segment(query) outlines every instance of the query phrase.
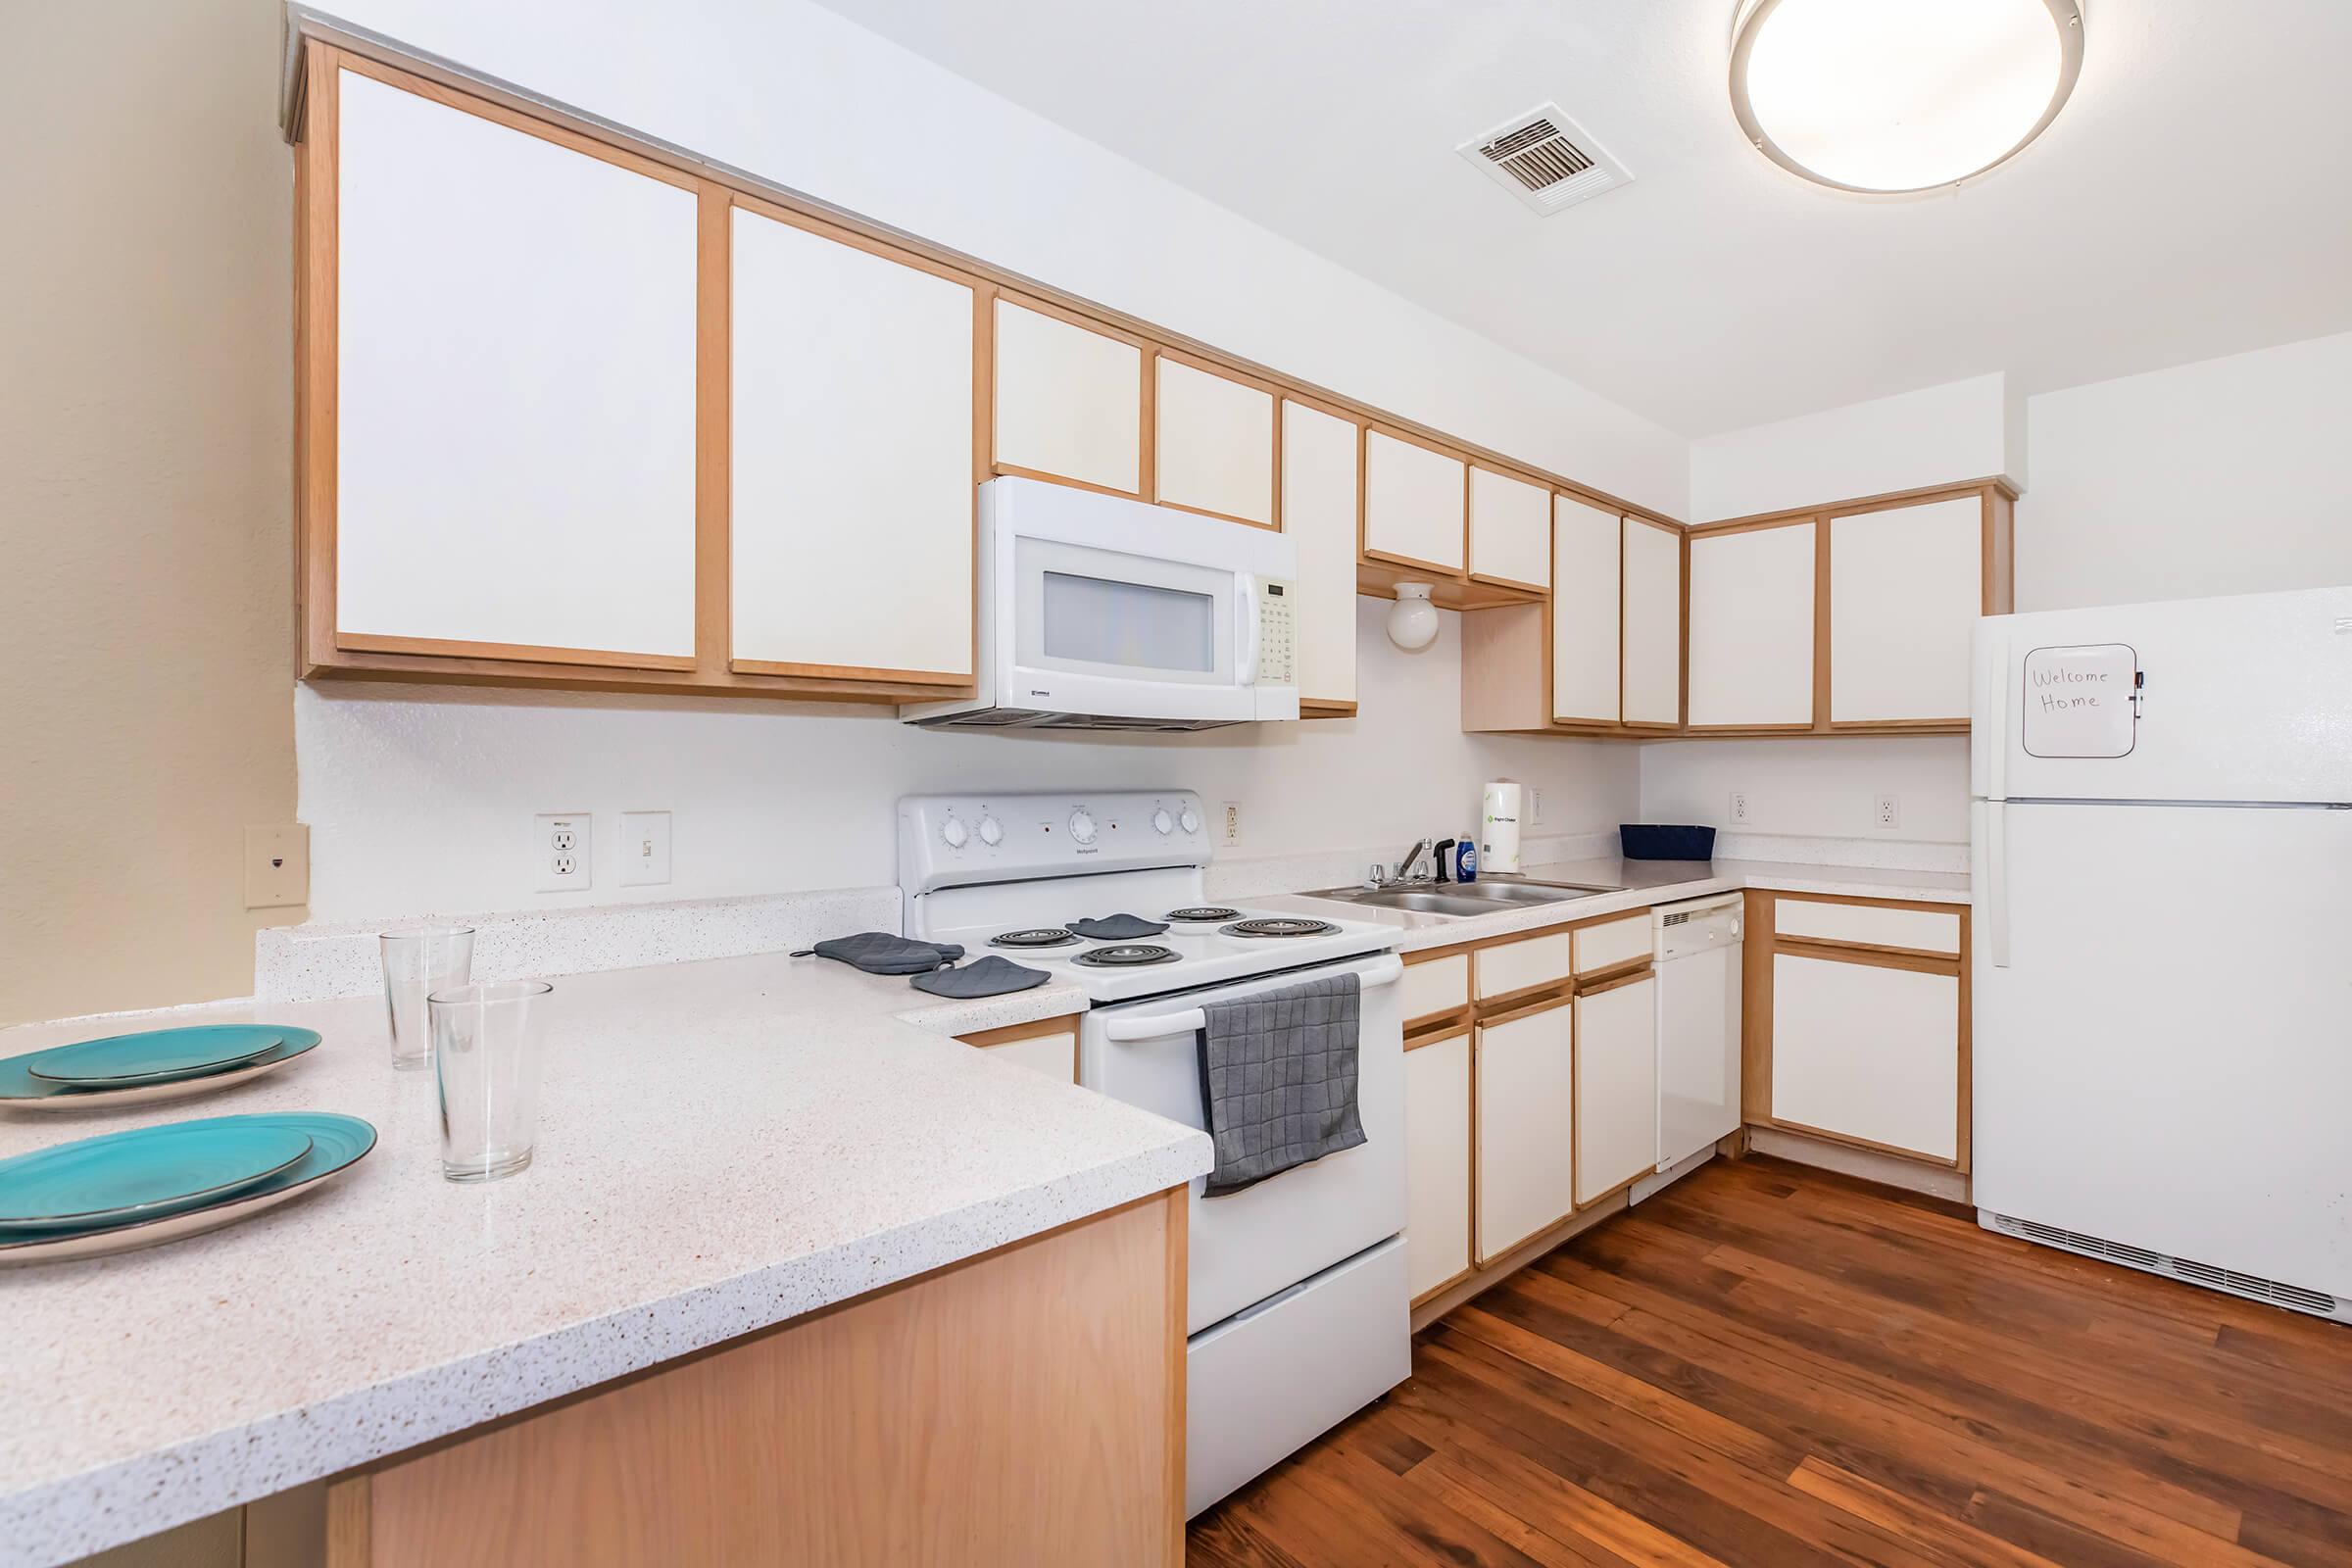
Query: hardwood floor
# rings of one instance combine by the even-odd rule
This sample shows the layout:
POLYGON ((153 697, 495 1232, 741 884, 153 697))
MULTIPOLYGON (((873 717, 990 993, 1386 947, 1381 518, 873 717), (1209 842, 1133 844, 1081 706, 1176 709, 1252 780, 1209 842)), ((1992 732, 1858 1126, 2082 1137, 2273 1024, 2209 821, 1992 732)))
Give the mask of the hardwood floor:
POLYGON ((1762 1157, 1716 1162, 1447 1315, 1417 1338, 1411 1380, 1198 1520, 1188 1538, 1195 1565, 1452 1564, 1867 1564, 2076 1565, 2352 1563, 2352 1330, 1992 1235, 1961 1207, 1762 1157))

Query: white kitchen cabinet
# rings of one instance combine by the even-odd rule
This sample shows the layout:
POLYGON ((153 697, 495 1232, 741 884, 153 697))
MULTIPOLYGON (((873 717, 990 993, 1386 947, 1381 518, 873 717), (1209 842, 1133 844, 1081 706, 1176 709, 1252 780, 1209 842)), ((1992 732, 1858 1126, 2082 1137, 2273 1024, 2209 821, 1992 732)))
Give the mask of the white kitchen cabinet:
POLYGON ((1623 623, 1622 720, 1629 725, 1674 725, 1681 722, 1683 655, 1683 569, 1681 533, 1679 529, 1627 515, 1623 525, 1623 623))
POLYGON ((1960 1053, 1959 979, 1956 974, 1779 953, 1772 957, 1771 1111, 1773 1119, 1947 1162, 1957 1157, 1960 1053))
POLYGON ((1458 1011, 1470 1003, 1470 955, 1462 952, 1425 958, 1416 955, 1404 963, 1398 985, 1400 1009, 1407 1030, 1458 1011))
POLYGON ((1399 564, 1434 567, 1449 573, 1460 571, 1464 561, 1466 465, 1462 460, 1376 429, 1365 434, 1364 552, 1399 564))
POLYGON ((994 312, 994 461, 996 466, 1045 477, 1074 480, 1129 494, 1140 494, 1143 351, 1139 345, 1001 296, 994 312))
POLYGON ((1982 609, 1985 502, 1976 494, 1831 517, 1830 524, 1830 719, 1834 724, 1897 721, 1966 722, 1971 712, 1971 638, 1982 609))
POLYGON ((1404 1059, 1407 1202, 1406 1231, 1409 1292, 1416 1301, 1467 1273, 1472 1265, 1470 1192, 1472 1151, 1471 1036, 1466 1032, 1408 1048, 1404 1059))
POLYGON ((688 667, 696 651, 696 348, 699 200, 689 181, 623 156, 600 157, 345 70, 336 76, 333 468, 334 642, 338 648, 621 666, 688 667))
POLYGON ((1550 494, 1543 487, 1473 466, 1469 470, 1468 511, 1469 572, 1474 578, 1543 591, 1550 579, 1550 494))
POLYGON ((1297 623, 1299 697, 1302 704, 1351 705, 1356 701, 1356 573, 1360 427, 1355 423, 1295 401, 1283 401, 1281 527, 1297 542, 1298 564, 1297 623))
POLYGON ((1637 979, 1615 983, 1579 996, 1575 1003, 1575 1201, 1582 1206, 1655 1167, 1657 1140, 1657 980, 1645 972, 1637 979))
MULTIPOLYGON (((1551 620, 1551 716, 1555 722, 1616 723, 1621 713, 1620 632, 1624 596, 1621 572, 1622 531, 1620 515, 1563 495, 1552 502, 1551 620)), ((1675 606, 1679 619, 1679 586, 1675 606)))
POLYGON ((1573 1005, 1567 998, 1534 1010, 1476 1026, 1474 1045, 1477 1117, 1476 1142, 1476 1259, 1483 1267, 1565 1217, 1575 1205, 1573 1005))
POLYGON ((1693 727, 1805 727, 1814 719, 1815 523, 1810 521, 1719 533, 1695 533, 1690 539, 1690 725, 1693 727))
POLYGON ((974 480, 973 424, 974 290, 962 283, 738 206, 731 214, 731 665, 750 672, 844 674, 954 684, 970 680, 972 664, 974 480))
POLYGON ((1274 525, 1275 463, 1275 397, 1269 392, 1162 355, 1155 360, 1155 484, 1157 501, 1267 526, 1274 525))

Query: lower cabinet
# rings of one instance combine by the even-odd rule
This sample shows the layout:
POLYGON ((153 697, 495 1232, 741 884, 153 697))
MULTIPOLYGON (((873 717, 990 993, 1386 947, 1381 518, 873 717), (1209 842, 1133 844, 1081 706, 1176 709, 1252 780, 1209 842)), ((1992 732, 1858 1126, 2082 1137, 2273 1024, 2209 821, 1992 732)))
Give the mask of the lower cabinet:
POLYGON ((1657 1068, 1657 980, 1645 970, 1635 977, 1607 983, 1578 996, 1574 1004, 1575 1202, 1582 1206, 1654 1168, 1656 1162, 1657 1068))
POLYGON ((1406 1229, 1409 1290, 1415 1304, 1470 1271, 1472 1264, 1471 1170, 1473 1127, 1471 1035, 1467 1031, 1407 1043, 1404 1061, 1408 1205, 1406 1229))
POLYGON ((1780 951, 1772 957, 1771 1060, 1771 1114, 1773 1121, 1948 1163, 1959 1157, 1961 1056, 1961 977, 1957 972, 1780 951))
POLYGON ((1562 998, 1475 1026, 1474 1070, 1477 1109, 1475 1259, 1482 1267, 1567 1216, 1575 1202, 1574 1119, 1574 1003, 1562 998))

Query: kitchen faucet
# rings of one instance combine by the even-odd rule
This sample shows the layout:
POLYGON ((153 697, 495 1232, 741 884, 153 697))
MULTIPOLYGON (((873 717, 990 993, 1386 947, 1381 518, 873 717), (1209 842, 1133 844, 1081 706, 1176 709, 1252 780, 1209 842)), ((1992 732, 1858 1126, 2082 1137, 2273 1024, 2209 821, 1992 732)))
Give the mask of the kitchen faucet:
POLYGON ((1393 880, 1399 883, 1416 880, 1426 880, 1430 877, 1415 878, 1413 867, 1431 848, 1432 840, 1428 837, 1422 837, 1416 841, 1396 866, 1393 880))

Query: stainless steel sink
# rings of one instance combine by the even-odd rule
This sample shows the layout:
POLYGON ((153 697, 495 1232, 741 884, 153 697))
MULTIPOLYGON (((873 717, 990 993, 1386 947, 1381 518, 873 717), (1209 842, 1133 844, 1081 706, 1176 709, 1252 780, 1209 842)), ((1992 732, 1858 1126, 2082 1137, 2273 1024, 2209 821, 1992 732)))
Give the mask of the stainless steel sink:
POLYGON ((1603 885, 1483 880, 1469 883, 1432 884, 1408 887, 1366 888, 1359 886, 1320 890, 1303 896, 1372 906, 1461 917, 1493 913, 1501 908, 1553 904, 1621 890, 1603 885))

